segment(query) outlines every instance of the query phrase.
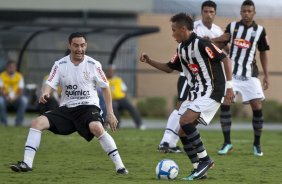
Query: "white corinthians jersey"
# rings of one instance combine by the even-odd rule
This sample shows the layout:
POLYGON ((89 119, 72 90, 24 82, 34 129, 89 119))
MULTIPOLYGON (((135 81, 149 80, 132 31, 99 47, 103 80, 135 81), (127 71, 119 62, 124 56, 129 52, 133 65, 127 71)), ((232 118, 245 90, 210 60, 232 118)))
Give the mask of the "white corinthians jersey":
POLYGON ((96 85, 100 86, 102 88, 108 87, 109 85, 101 66, 100 62, 99 62, 94 59, 90 57, 85 55, 83 61, 78 65, 74 65, 71 61, 69 55, 57 61, 56 61, 52 68, 51 72, 47 81, 45 83, 55 89, 59 86, 61 87, 61 97, 60 106, 75 107, 79 105, 94 105, 99 107, 99 99, 97 94, 96 85))
POLYGON ((198 36, 202 37, 215 38, 221 36, 223 33, 222 29, 218 26, 214 24, 213 23, 211 29, 209 29, 203 24, 202 20, 198 20, 194 22, 194 31, 198 36))

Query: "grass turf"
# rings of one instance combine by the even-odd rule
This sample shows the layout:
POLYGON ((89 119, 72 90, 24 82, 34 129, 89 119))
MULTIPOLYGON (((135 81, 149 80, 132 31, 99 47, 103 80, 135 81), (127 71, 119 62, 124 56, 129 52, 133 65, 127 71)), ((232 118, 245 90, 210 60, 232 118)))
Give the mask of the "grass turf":
MULTIPOLYGON (((168 158, 175 160, 179 165, 180 171, 176 180, 172 181, 174 183, 186 183, 190 181, 181 181, 181 178, 187 176, 192 168, 186 154, 169 154, 159 153, 156 148, 162 138, 163 130, 150 130, 142 131, 134 129, 121 129, 114 133, 111 133, 115 140, 123 160, 130 173, 127 175, 117 175, 114 170, 114 166, 111 161, 101 148, 99 142, 95 139, 88 143, 76 133, 68 136, 55 135, 51 132, 45 131, 42 136, 41 144, 36 156, 34 163, 33 171, 26 173, 14 173, 9 168, 9 164, 14 162, 23 158, 23 151, 28 129, 23 127, 0 127, 0 183, 7 184, 17 183, 28 184, 54 183, 63 184, 72 183, 91 184, 95 183, 102 184, 107 184, 111 183, 120 184, 145 184, 164 183, 168 182, 155 179, 155 168, 157 164, 161 159, 168 158)), ((221 156, 217 155, 217 151, 221 146, 223 139, 220 131, 207 131, 201 130, 202 139, 209 154, 215 160, 215 167, 209 170, 207 180, 191 181, 195 183, 215 184, 262 183, 264 184, 281 183, 280 174, 282 170, 282 158, 280 155, 282 144, 282 133, 278 131, 264 131, 262 139, 262 148, 264 152, 264 157, 254 157, 252 150, 252 145, 253 135, 252 131, 232 131, 232 138, 234 149, 228 156, 221 156)))

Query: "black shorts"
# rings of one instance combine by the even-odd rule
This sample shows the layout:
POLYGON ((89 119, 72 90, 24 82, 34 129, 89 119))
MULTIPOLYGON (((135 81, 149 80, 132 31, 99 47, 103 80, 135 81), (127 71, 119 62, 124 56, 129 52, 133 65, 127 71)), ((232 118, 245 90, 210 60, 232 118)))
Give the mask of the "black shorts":
POLYGON ((96 106, 85 105, 81 105, 76 107, 70 108, 63 106, 51 111, 45 112, 43 115, 47 117, 49 121, 50 125, 50 126, 49 130, 54 133, 57 134, 64 135, 68 135, 77 131, 80 135, 88 141, 90 141, 94 136, 90 131, 89 127, 89 123, 93 121, 98 121, 102 123, 103 125, 103 120, 100 114, 101 109, 96 106))
POLYGON ((189 90, 187 78, 184 76, 180 75, 178 81, 177 85, 178 97, 178 101, 185 101, 187 98, 188 94, 188 90, 189 90))

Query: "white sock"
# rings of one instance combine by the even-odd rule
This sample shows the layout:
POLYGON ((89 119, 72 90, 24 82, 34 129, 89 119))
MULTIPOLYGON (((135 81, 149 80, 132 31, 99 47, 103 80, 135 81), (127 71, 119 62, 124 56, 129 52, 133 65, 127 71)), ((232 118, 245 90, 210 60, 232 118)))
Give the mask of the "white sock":
POLYGON ((117 170, 124 167, 124 165, 118 152, 117 147, 113 138, 106 132, 104 132, 98 139, 104 151, 108 154, 115 165, 116 169, 117 170))
POLYGON ((179 136, 177 135, 180 128, 179 122, 180 118, 180 115, 178 114, 178 110, 175 109, 170 115, 167 122, 166 129, 164 133, 163 137, 160 143, 161 144, 165 142, 168 142, 170 147, 176 147, 177 143, 179 139, 179 136))
POLYGON ((33 162, 36 152, 39 147, 41 139, 41 131, 33 128, 30 128, 28 136, 26 141, 24 155, 24 161, 31 169, 33 165, 33 162))

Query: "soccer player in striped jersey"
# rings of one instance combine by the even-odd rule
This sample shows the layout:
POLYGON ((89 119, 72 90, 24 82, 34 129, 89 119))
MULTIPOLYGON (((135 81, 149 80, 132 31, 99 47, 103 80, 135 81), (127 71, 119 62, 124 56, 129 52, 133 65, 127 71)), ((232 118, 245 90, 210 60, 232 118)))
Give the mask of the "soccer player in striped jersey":
MULTIPOLYGON (((176 145, 179 139, 178 132, 180 127, 179 123, 180 116, 178 112, 181 103, 187 99, 188 91, 189 86, 186 78, 183 72, 181 72, 177 82, 178 99, 176 107, 170 115, 167 121, 166 129, 165 129, 163 137, 158 147, 159 152, 172 153, 178 153, 183 151, 176 145)), ((223 33, 222 29, 218 26, 213 23, 216 15, 216 11, 217 7, 216 3, 210 0, 202 2, 201 9, 201 14, 202 18, 194 22, 194 32, 199 36, 207 39, 211 39, 216 38, 222 35, 223 33)))
POLYGON ((103 149, 111 159, 115 165, 116 171, 119 174, 127 174, 128 172, 122 161, 113 138, 105 130, 102 124, 103 120, 100 114, 99 98, 96 91, 97 86, 101 87, 105 101, 107 112, 106 121, 110 126, 111 130, 115 132, 118 122, 113 112, 111 95, 109 87, 109 83, 102 69, 100 62, 86 55, 85 54, 87 47, 86 37, 81 33, 72 33, 69 37, 69 42, 68 47, 70 50, 70 54, 55 62, 40 96, 39 102, 45 104, 53 91, 60 86, 61 94, 60 107, 44 113, 32 121, 31 127, 25 144, 24 160, 9 166, 14 172, 25 172, 32 171, 32 167, 36 152, 40 144, 42 131, 47 130, 60 135, 67 135, 76 132, 87 141, 91 141, 95 135, 97 138, 103 149))
MULTIPOLYGON (((253 119, 252 121, 254 133, 253 151, 255 156, 263 156, 260 140, 264 121, 262 111, 262 105, 261 101, 265 99, 263 91, 267 89, 269 85, 267 63, 268 63, 267 50, 269 50, 269 46, 265 29, 263 26, 259 25, 253 20, 256 12, 254 3, 250 0, 245 0, 241 6, 241 20, 237 22, 231 22, 227 27, 225 33, 229 35, 230 51, 229 56, 232 62, 233 86, 233 90, 241 94, 243 103, 250 104, 253 112, 253 119), (263 80, 263 89, 262 88, 260 80, 254 76, 253 67, 256 67, 255 62, 256 49, 258 49, 264 75, 263 80)), ((223 155, 227 154, 233 147, 230 136, 231 128, 231 116, 230 105, 221 105, 221 113, 220 118, 222 130, 224 137, 224 143, 222 147, 218 152, 218 154, 223 155)))
POLYGON ((184 73, 188 81, 189 88, 187 100, 182 103, 178 113, 180 114, 180 124, 181 128, 179 132, 180 137, 183 137, 182 142, 184 148, 188 148, 189 155, 188 156, 194 165, 197 165, 196 169, 189 175, 182 179, 187 180, 193 180, 202 178, 213 164, 213 160, 208 155, 203 143, 199 132, 196 127, 199 123, 207 126, 211 121, 219 107, 223 99, 225 91, 225 87, 227 87, 225 99, 224 98, 226 104, 231 104, 232 99, 233 97, 231 67, 228 57, 217 47, 208 40, 198 37, 193 31, 193 21, 191 17, 184 13, 180 13, 173 16, 171 20, 172 35, 179 44, 177 50, 177 55, 174 60, 167 63, 164 63, 153 60, 144 52, 140 57, 140 61, 148 64, 164 72, 171 73, 174 69, 184 73), (221 62, 223 62, 227 80, 226 82, 221 62), (194 159, 199 160, 198 164, 193 162, 194 159))

